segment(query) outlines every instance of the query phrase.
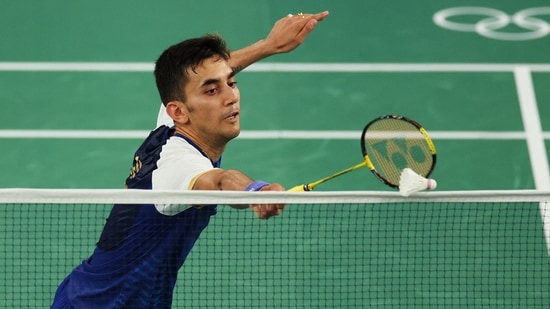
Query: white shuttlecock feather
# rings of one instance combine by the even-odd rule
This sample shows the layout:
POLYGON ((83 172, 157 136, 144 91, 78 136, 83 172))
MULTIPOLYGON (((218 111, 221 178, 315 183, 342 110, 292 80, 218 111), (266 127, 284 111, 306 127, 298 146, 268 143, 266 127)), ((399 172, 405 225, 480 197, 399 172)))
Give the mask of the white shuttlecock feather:
POLYGON ((425 190, 433 190, 437 187, 437 183, 434 179, 430 179, 423 177, 415 172, 411 168, 406 168, 402 170, 400 177, 399 190, 400 194, 404 196, 408 196, 414 193, 425 190))

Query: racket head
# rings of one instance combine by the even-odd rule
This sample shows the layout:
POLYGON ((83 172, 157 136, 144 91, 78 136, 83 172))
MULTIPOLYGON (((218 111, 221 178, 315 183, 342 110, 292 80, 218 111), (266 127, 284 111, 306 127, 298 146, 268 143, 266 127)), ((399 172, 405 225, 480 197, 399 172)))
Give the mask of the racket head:
POLYGON ((425 129, 417 122, 409 118, 398 115, 383 115, 373 120, 367 124, 363 130, 361 138, 361 146, 362 152, 366 165, 377 178, 385 184, 394 188, 398 188, 401 173, 404 168, 410 168, 418 174, 426 178, 432 173, 436 163, 436 149, 431 139, 425 129))

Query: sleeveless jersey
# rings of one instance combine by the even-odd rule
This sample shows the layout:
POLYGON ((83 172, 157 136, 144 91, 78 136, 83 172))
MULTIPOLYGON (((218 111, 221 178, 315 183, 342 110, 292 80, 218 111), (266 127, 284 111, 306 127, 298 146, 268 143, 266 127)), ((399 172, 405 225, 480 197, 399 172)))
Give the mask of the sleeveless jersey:
MULTIPOLYGON (((179 205, 166 214, 160 212, 154 204, 136 205, 114 204, 93 254, 74 269, 59 287, 52 308, 170 308, 178 271, 204 228, 208 225, 211 216, 216 213, 216 205, 207 205, 199 208, 188 205, 179 205)), ((134 163, 126 183, 128 189, 151 189, 155 187, 153 175, 166 152, 169 158, 183 152, 188 153, 180 156, 191 160, 204 160, 206 156, 194 143, 183 136, 174 133, 174 129, 166 126, 161 126, 151 133, 136 152, 134 158, 134 163), (168 140, 177 144, 177 151, 171 151, 167 144, 168 140)), ((219 167, 220 162, 210 162, 211 166, 200 166, 199 171, 219 167)), ((187 181, 195 175, 187 175, 183 182, 187 181)))

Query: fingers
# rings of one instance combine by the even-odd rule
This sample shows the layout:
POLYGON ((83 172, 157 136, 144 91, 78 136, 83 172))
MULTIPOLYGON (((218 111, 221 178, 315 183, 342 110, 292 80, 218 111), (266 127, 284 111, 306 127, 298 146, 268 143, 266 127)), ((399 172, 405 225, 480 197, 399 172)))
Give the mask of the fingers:
POLYGON ((293 50, 301 44, 306 38, 309 33, 315 28, 317 23, 327 17, 329 13, 327 11, 314 14, 301 13, 297 14, 289 14, 277 21, 268 35, 263 41, 264 45, 264 51, 267 51, 270 55, 289 52, 293 50))
POLYGON ((320 13, 314 14, 306 14, 300 13, 297 15, 293 15, 292 18, 294 18, 299 25, 300 29, 296 35, 297 45, 301 44, 306 38, 315 28, 318 22, 321 21, 328 16, 329 12, 325 11, 320 13))
POLYGON ((328 11, 324 11, 316 14, 305 14, 303 15, 305 19, 310 19, 312 18, 316 20, 317 21, 321 21, 325 19, 329 14, 329 12, 328 11))
POLYGON ((317 20, 315 19, 310 19, 302 28, 298 33, 296 37, 296 38, 299 42, 301 44, 305 39, 313 30, 316 26, 317 24, 317 20))
POLYGON ((314 14, 303 13, 293 14, 288 14, 287 17, 301 18, 304 19, 312 19, 312 18, 318 21, 321 21, 325 19, 329 14, 329 12, 327 11, 323 11, 325 12, 322 12, 314 14))
POLYGON ((329 11, 325 11, 320 13, 314 14, 313 13, 313 17, 318 21, 321 21, 325 19, 329 14, 329 11))
MULTIPOLYGON (((249 206, 254 212, 257 217, 261 219, 268 219, 274 216, 279 216, 284 208, 285 204, 253 204, 249 206)), ((277 183, 272 183, 268 185, 261 188, 260 191, 285 191, 284 187, 277 183)))
POLYGON ((258 218, 263 219, 268 219, 274 216, 277 216, 281 214, 283 209, 284 209, 284 205, 282 204, 262 204, 260 205, 250 205, 250 207, 258 218))

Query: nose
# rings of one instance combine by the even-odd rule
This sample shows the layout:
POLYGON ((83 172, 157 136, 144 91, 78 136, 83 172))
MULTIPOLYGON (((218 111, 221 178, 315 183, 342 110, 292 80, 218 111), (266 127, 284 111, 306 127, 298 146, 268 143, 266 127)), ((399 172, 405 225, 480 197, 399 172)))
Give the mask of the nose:
POLYGON ((230 105, 238 103, 240 99, 240 91, 237 86, 232 87, 229 85, 227 85, 225 93, 224 104, 226 105, 230 105))

